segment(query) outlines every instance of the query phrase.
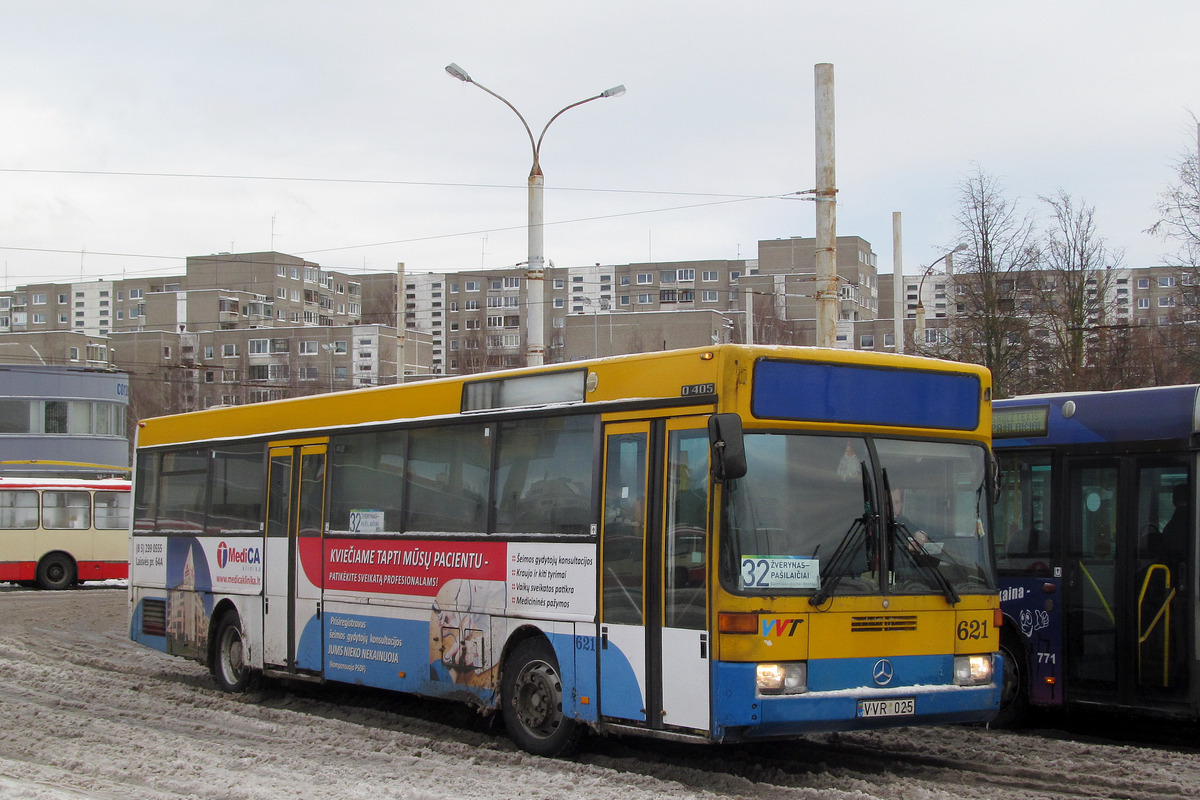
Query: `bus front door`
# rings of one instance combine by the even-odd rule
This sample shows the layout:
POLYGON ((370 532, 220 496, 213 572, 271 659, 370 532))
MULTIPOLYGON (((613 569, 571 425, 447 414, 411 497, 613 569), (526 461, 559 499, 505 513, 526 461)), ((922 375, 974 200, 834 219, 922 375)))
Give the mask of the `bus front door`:
POLYGON ((265 666, 290 672, 303 671, 319 672, 322 667, 322 635, 320 617, 320 563, 323 526, 327 444, 323 440, 307 440, 299 442, 273 443, 269 450, 269 480, 267 518, 264 547, 263 652, 265 666), (306 572, 304 563, 315 561, 306 572), (309 574, 315 566, 315 577, 309 574))
POLYGON ((1165 455, 1067 459, 1069 531, 1066 592, 1065 651, 1068 701, 1116 702, 1128 707, 1168 707, 1185 701, 1189 685, 1188 656, 1189 533, 1191 514, 1185 507, 1175 515, 1180 496, 1185 504, 1191 493, 1188 463, 1165 455))
POLYGON ((709 504, 708 438, 705 418, 682 418, 665 421, 610 424, 606 428, 600 631, 600 713, 604 719, 656 729, 669 728, 706 731, 710 730, 710 680, 707 600, 709 504))

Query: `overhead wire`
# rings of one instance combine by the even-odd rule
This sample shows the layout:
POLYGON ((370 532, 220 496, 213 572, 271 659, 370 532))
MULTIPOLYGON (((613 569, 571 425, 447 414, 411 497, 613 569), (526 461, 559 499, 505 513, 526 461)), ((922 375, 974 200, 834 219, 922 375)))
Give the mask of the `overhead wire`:
MULTIPOLYGON (((446 188, 469 188, 526 189, 515 185, 320 177, 118 171, 9 168, 0 167, 0 173, 62 175, 264 181, 441 187, 446 188)), ((708 192, 689 192, 658 190, 609 189, 585 187, 548 187, 544 191, 566 191, 595 193, 718 198, 709 202, 688 204, 545 222, 542 227, 549 227, 701 208, 733 203, 775 199, 810 199, 811 190, 766 194, 743 194, 708 192)), ((302 256, 399 245, 527 229, 527 225, 506 226, 412 237, 386 241, 295 250, 292 254, 302 256)), ((2 251, 123 258, 152 259, 186 262, 187 256, 89 250, 85 248, 43 248, 0 245, 2 251)))

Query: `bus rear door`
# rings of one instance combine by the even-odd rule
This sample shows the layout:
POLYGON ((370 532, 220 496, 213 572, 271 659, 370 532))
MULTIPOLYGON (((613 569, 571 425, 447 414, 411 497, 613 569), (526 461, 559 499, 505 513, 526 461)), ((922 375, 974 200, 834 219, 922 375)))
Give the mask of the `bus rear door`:
POLYGON ((322 667, 322 635, 320 617, 320 565, 324 510, 327 439, 272 443, 269 449, 269 481, 266 538, 264 549, 264 665, 292 672, 301 670, 319 672, 322 667), (304 569, 305 563, 316 572, 312 576, 304 569))

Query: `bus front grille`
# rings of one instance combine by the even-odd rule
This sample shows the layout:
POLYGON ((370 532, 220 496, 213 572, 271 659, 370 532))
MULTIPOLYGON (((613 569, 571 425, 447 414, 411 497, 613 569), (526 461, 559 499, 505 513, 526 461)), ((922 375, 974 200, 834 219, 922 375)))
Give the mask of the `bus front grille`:
POLYGON ((917 615, 898 615, 888 616, 877 615, 873 616, 856 616, 851 619, 851 633, 902 632, 914 632, 917 628, 917 615))

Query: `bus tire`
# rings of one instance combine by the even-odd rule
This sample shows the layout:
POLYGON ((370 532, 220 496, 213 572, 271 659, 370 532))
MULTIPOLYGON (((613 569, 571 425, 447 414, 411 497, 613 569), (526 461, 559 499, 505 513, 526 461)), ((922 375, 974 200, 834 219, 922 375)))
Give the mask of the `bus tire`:
POLYGON ((64 553, 51 553, 44 557, 38 565, 36 576, 36 583, 40 588, 48 590, 63 590, 74 584, 76 579, 76 568, 72 559, 64 553))
POLYGON ((245 642, 239 616, 236 611, 228 610, 223 615, 217 625, 210 669, 216 683, 224 692, 235 693, 243 692, 249 686, 251 671, 245 660, 245 642))
POLYGON ((501 696, 504 722, 509 735, 520 748, 535 755, 553 757, 568 754, 577 744, 582 731, 576 722, 563 713, 563 690, 561 674, 552 648, 547 640, 541 637, 528 639, 518 644, 506 660, 502 679, 501 696))
POLYGON ((1030 671, 1024 646, 1013 636, 1002 636, 1000 648, 1004 660, 1000 709, 992 724, 998 727, 1018 727, 1027 720, 1030 709, 1030 671))

